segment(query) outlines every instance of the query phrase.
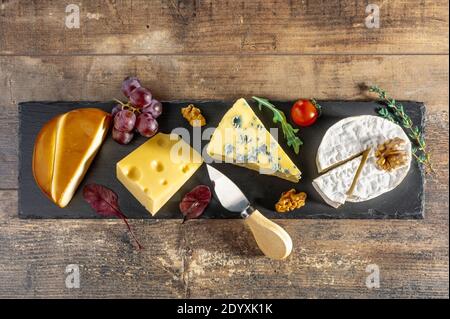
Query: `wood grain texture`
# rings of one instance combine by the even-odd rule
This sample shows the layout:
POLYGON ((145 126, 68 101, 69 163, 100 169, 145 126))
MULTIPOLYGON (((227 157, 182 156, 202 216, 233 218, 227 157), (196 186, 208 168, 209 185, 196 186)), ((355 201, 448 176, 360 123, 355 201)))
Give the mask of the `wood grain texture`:
MULTIPOLYGON (((193 221, 181 226, 181 221, 133 221, 132 225, 146 249, 138 253, 133 249, 121 221, 23 221, 14 217, 3 219, 0 225, 0 237, 2 244, 0 250, 0 297, 24 296, 31 297, 138 297, 281 298, 384 297, 448 297, 448 214, 448 208, 448 196, 441 192, 440 197, 441 203, 428 204, 429 219, 423 222, 411 221, 386 222, 370 221, 280 221, 281 225, 291 234, 295 249, 287 261, 272 261, 262 256, 248 230, 240 220, 193 221), (81 265, 81 290, 66 289, 64 285, 64 269, 70 262, 81 265), (381 285, 379 289, 370 290, 365 287, 366 267, 370 264, 377 264, 381 271, 381 285)), ((1 195, 1 215, 10 208, 9 200, 14 194, 1 195)))
POLYGON ((201 57, 171 55, 169 56, 126 56, 26 57, 0 57, 0 91, 6 93, 0 95, 0 105, 16 108, 18 102, 50 100, 95 100, 106 101, 122 97, 120 85, 124 77, 133 74, 137 75, 156 97, 162 100, 187 99, 206 99, 231 100, 243 96, 260 95, 276 100, 287 100, 302 97, 314 97, 319 99, 344 100, 365 99, 369 97, 360 89, 361 84, 379 84, 399 100, 414 100, 426 103, 429 111, 448 109, 448 89, 444 85, 448 80, 448 56, 433 55, 429 56, 417 55, 388 56, 382 55, 314 56, 226 56, 206 55, 201 57))
POLYGON ((379 1, 380 15, 380 29, 368 29, 365 25, 367 1, 341 0, 319 1, 284 0, 217 1, 209 0, 168 0, 152 1, 138 0, 108 1, 76 1, 80 9, 80 29, 65 28, 66 3, 57 1, 2 1, 0 8, 1 54, 39 55, 48 54, 131 54, 215 53, 221 54, 238 53, 288 53, 293 54, 340 53, 448 53, 448 1, 443 0, 429 1, 415 0, 379 1))
POLYGON ((381 28, 368 30, 364 25, 366 1, 339 0, 323 1, 278 0, 260 1, 165 0, 79 1, 81 12, 81 29, 68 29, 64 27, 65 3, 52 0, 38 1, 2 0, 0 7, 0 297, 138 297, 183 297, 334 298, 339 297, 386 298, 449 297, 448 231, 449 186, 448 1, 396 0, 379 2, 381 13, 381 28), (26 100, 108 100, 120 96, 119 85, 123 77, 135 73, 162 99, 228 99, 256 94, 276 99, 289 99, 314 96, 320 99, 367 99, 359 87, 360 83, 377 83, 399 99, 424 101, 427 106, 427 142, 431 148, 437 174, 426 178, 426 217, 421 221, 296 220, 279 222, 292 236, 295 250, 286 262, 271 261, 262 257, 249 232, 240 220, 193 221, 182 225, 177 221, 131 221, 146 249, 139 253, 134 250, 121 222, 112 220, 82 221, 27 221, 17 219, 17 103, 26 100), (81 289, 65 289, 64 270, 69 263, 81 264, 81 289), (381 288, 369 290, 365 286, 366 266, 373 263, 381 268, 381 288))

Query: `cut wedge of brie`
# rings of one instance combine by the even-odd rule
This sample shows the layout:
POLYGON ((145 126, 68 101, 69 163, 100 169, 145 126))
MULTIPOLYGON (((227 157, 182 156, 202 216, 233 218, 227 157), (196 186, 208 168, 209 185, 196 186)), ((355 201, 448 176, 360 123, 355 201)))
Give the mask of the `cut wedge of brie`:
POLYGON ((347 201, 347 194, 352 184, 359 166, 360 166, 362 159, 362 155, 356 158, 343 164, 313 180, 313 185, 316 190, 322 197, 326 203, 335 208, 337 208, 342 205, 347 201))
POLYGON ((338 122, 329 128, 322 140, 317 152, 316 161, 319 173, 327 172, 313 180, 313 186, 328 204, 336 208, 348 201, 357 202, 367 201, 392 190, 401 183, 408 173, 412 156, 411 151, 411 142, 400 126, 378 116, 365 115, 347 118, 338 122), (380 169, 376 163, 375 151, 377 146, 395 137, 399 137, 405 141, 404 149, 407 153, 407 164, 390 172, 380 169))
POLYGON ((77 109, 58 116, 49 121, 40 131, 35 141, 32 163, 33 175, 39 187, 54 203, 61 207, 65 207, 69 203, 101 145, 109 129, 110 123, 110 115, 102 110, 93 108, 77 109))
POLYGON ((207 149, 208 155, 215 159, 221 160, 258 171, 263 174, 272 175, 294 182, 298 182, 301 177, 301 172, 280 146, 276 140, 266 128, 247 103, 245 99, 241 98, 234 103, 224 116, 213 134, 207 149))

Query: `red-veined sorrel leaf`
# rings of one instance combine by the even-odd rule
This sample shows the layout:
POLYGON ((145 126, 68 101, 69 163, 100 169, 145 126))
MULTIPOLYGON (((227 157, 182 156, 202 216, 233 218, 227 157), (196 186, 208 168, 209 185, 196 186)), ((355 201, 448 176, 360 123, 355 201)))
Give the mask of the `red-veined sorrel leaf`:
POLYGON ((184 216, 183 222, 189 219, 193 219, 198 218, 202 214, 209 203, 211 199, 211 192, 209 187, 205 185, 199 185, 185 195, 179 205, 181 211, 184 216))
POLYGON ((143 248, 137 239, 128 222, 127 218, 120 210, 118 203, 118 197, 116 193, 110 189, 104 186, 97 184, 89 184, 84 187, 83 192, 83 196, 87 203, 88 202, 93 210, 98 214, 105 217, 109 217, 114 216, 122 219, 126 225, 133 238, 138 246, 139 250, 143 248))

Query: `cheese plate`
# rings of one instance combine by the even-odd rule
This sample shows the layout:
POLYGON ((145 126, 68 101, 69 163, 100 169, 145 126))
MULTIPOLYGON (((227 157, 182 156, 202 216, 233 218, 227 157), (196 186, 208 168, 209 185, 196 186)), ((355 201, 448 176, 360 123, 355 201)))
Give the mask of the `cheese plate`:
MULTIPOLYGON (((226 163, 213 163, 213 165, 232 179, 262 214, 269 218, 280 219, 328 218, 343 219, 378 219, 383 218, 406 219, 416 219, 423 218, 424 210, 424 170, 413 160, 406 176, 399 186, 391 191, 364 202, 349 202, 336 209, 326 204, 313 185, 313 180, 320 176, 316 164, 316 154, 322 140, 328 129, 338 122, 346 118, 362 115, 375 115, 379 104, 372 101, 320 101, 322 108, 322 115, 312 127, 300 128, 298 135, 304 143, 297 155, 287 144, 280 129, 278 142, 287 155, 301 171, 301 180, 297 183, 288 180, 261 174, 257 171, 226 163), (292 188, 308 194, 305 206, 290 212, 282 213, 275 212, 274 206, 281 194, 292 188)), ((127 145, 119 145, 108 135, 70 202, 63 209, 53 204, 40 190, 33 177, 32 167, 33 147, 40 130, 50 120, 56 116, 75 109, 90 108, 98 108, 110 112, 115 102, 25 102, 19 104, 19 218, 100 218, 83 199, 82 192, 83 186, 90 183, 102 184, 115 191, 118 196, 121 209, 128 218, 161 219, 182 219, 178 204, 183 196, 197 185, 202 184, 212 186, 205 165, 201 165, 186 182, 153 217, 116 177, 116 164, 149 139, 141 136, 135 138, 127 145)), ((181 137, 208 160, 205 150, 212 133, 234 102, 230 101, 170 101, 163 103, 164 112, 159 119, 159 132, 170 133, 175 128, 182 128, 191 134, 181 137), (200 129, 204 135, 201 143, 193 143, 192 138, 194 130, 181 115, 181 109, 192 103, 201 109, 207 124, 200 129)), ((402 102, 413 123, 423 130, 425 107, 421 102, 402 102)), ((200 218, 240 218, 239 214, 233 214, 223 208, 214 197, 200 218)), ((266 109, 259 110, 248 98, 251 107, 267 129, 279 126, 272 122, 273 115, 266 109)), ((288 114, 293 101, 271 101, 276 107, 288 114)))

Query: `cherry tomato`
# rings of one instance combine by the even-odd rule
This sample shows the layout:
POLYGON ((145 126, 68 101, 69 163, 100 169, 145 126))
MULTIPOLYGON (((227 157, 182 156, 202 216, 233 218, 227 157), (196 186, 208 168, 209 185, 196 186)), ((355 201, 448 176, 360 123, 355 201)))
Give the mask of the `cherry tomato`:
POLYGON ((317 119, 319 115, 318 109, 316 107, 310 100, 298 100, 291 109, 291 117, 294 123, 300 126, 305 127, 312 125, 317 119))

